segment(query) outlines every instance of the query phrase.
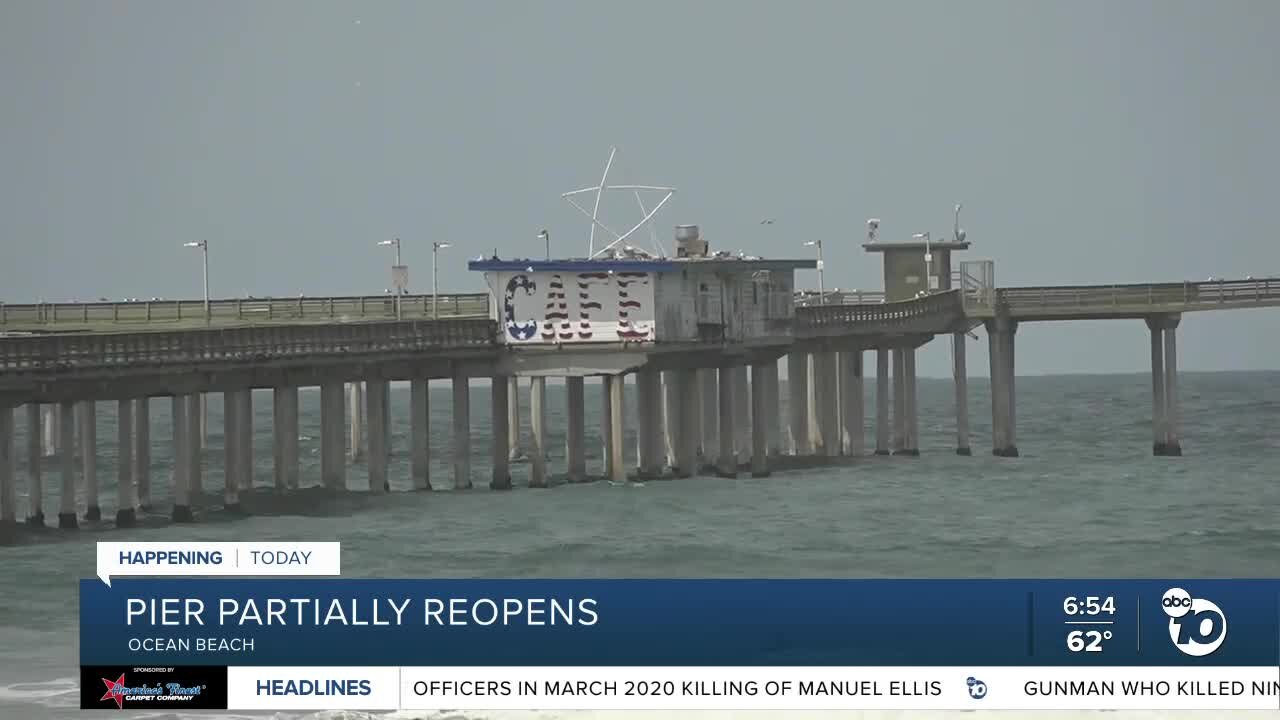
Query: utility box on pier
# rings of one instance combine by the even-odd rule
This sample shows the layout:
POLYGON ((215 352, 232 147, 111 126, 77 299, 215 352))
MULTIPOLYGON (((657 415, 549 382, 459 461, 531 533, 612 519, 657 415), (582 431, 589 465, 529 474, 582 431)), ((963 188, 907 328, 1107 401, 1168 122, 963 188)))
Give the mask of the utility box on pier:
POLYGON ((592 343, 680 343, 703 342, 764 343, 784 341, 791 336, 794 317, 794 270, 816 267, 813 260, 773 260, 706 254, 706 242, 696 236, 697 226, 680 226, 680 258, 660 258, 620 254, 592 259, 536 260, 473 260, 467 267, 483 272, 494 301, 491 305, 502 342, 511 345, 574 345, 592 343))
POLYGON ((885 300, 891 302, 911 299, 929 292, 938 292, 951 289, 952 267, 951 252, 967 249, 970 245, 962 239, 958 242, 953 240, 927 243, 922 241, 898 242, 869 242, 862 245, 867 251, 883 253, 885 300))

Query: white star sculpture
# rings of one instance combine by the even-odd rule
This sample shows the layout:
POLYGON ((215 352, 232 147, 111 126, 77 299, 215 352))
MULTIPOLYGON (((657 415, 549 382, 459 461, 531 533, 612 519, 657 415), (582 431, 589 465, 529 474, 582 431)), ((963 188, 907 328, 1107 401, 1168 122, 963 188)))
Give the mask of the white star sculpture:
POLYGON ((592 221, 589 243, 589 258, 594 258, 608 251, 619 244, 643 226, 649 224, 651 239, 658 256, 666 257, 666 251, 659 241, 655 230, 650 222, 659 209, 672 197, 677 189, 669 187, 634 185, 607 185, 607 177, 616 153, 616 148, 612 146, 600 185, 579 189, 565 193, 561 196, 592 221), (635 225, 624 233, 619 233, 600 222, 598 218, 598 212, 602 195, 605 190, 632 191, 644 217, 635 225), (655 191, 664 192, 665 196, 652 209, 647 211, 640 195, 640 191, 655 191), (594 237, 597 226, 614 237, 613 241, 599 250, 595 250, 594 237), (596 194, 593 210, 589 211, 575 200, 573 196, 592 192, 596 194))

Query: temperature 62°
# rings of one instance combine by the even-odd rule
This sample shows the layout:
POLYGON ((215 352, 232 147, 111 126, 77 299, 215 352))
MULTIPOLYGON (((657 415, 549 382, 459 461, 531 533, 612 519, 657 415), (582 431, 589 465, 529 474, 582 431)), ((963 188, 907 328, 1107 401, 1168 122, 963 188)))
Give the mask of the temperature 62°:
POLYGON ((1072 652, 1103 652, 1102 641, 1112 639, 1113 633, 1109 630, 1102 631, 1098 630, 1075 630, 1067 633, 1067 649, 1072 652))

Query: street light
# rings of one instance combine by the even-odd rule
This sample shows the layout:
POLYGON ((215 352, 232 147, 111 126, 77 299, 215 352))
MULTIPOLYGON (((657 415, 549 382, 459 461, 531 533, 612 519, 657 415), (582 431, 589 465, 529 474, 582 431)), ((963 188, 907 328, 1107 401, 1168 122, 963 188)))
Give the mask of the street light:
POLYGON ((817 263, 817 268, 820 298, 820 304, 825 305, 825 292, 823 280, 824 260, 823 261, 822 239, 804 242, 804 246, 816 246, 818 258, 817 263))
MULTIPOLYGON (((393 246, 395 249, 395 263, 394 267, 398 273, 398 268, 402 267, 401 260, 401 242, 399 237, 390 240, 377 242, 377 246, 393 246)), ((401 296, 405 290, 404 286, 399 286, 394 289, 396 294, 395 301, 396 320, 402 320, 401 303, 401 296)), ((393 272, 393 284, 398 284, 395 277, 393 272)))
POLYGON ((204 300, 204 309, 206 317, 206 324, 211 323, 208 269, 208 244, 206 240, 199 241, 184 243, 183 247, 198 248, 202 250, 202 265, 204 300))
POLYGON ((551 260, 550 247, 549 234, 547 230, 544 229, 539 232, 538 237, 544 241, 546 249, 546 259, 551 260))
POLYGON ((913 239, 922 240, 925 244, 925 252, 924 257, 926 273, 926 284, 925 293, 927 294, 931 292, 933 288, 933 276, 931 270, 932 257, 931 252, 931 240, 929 231, 922 233, 917 233, 913 235, 913 239))
POLYGON ((451 247, 451 244, 443 242, 433 241, 432 246, 432 272, 433 276, 432 287, 432 319, 438 319, 438 308, 437 304, 438 286, 438 252, 442 249, 451 247))

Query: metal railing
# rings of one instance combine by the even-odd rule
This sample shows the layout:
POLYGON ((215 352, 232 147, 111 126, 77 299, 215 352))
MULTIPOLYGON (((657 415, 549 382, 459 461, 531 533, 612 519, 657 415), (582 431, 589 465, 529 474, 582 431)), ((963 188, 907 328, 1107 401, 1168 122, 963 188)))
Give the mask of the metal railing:
POLYGON ((965 311, 994 311, 995 306, 1005 307, 1013 315, 1082 312, 1103 315, 1120 312, 1176 312, 1212 309, 1222 307, 1254 307, 1280 304, 1280 278, 1261 278, 1255 279, 1171 283, 1019 287, 998 289, 992 299, 965 293, 965 311))
POLYGON ((794 293, 794 307, 813 307, 825 305, 876 304, 885 302, 885 293, 881 291, 863 291, 859 290, 849 291, 832 290, 825 292, 825 296, 817 291, 813 290, 801 290, 794 293))
POLYGON ((124 367, 195 364, 207 362, 251 362, 382 353, 438 351, 442 349, 495 346, 496 326, 490 319, 453 319, 434 321, 389 322, 318 326, 304 325, 123 333, 36 335, 0 338, 0 372, 61 371, 124 367))
MULTIPOLYGON (((189 327, 216 326, 358 322, 396 320, 396 295, 325 297, 223 299, 210 301, 207 317, 203 300, 163 300, 81 303, 0 304, 0 331, 39 331, 80 330, 114 331, 117 326, 151 325, 189 327)), ((433 296, 429 295, 401 295, 399 301, 402 320, 431 319, 436 307, 440 318, 489 317, 489 294, 471 293, 433 296)))
POLYGON ((958 291, 953 290, 923 296, 910 300, 890 302, 832 305, 796 308, 796 331, 811 331, 827 329, 845 330, 853 333, 856 329, 871 332, 911 325, 920 325, 922 321, 936 321, 943 325, 959 316, 962 310, 958 291))

